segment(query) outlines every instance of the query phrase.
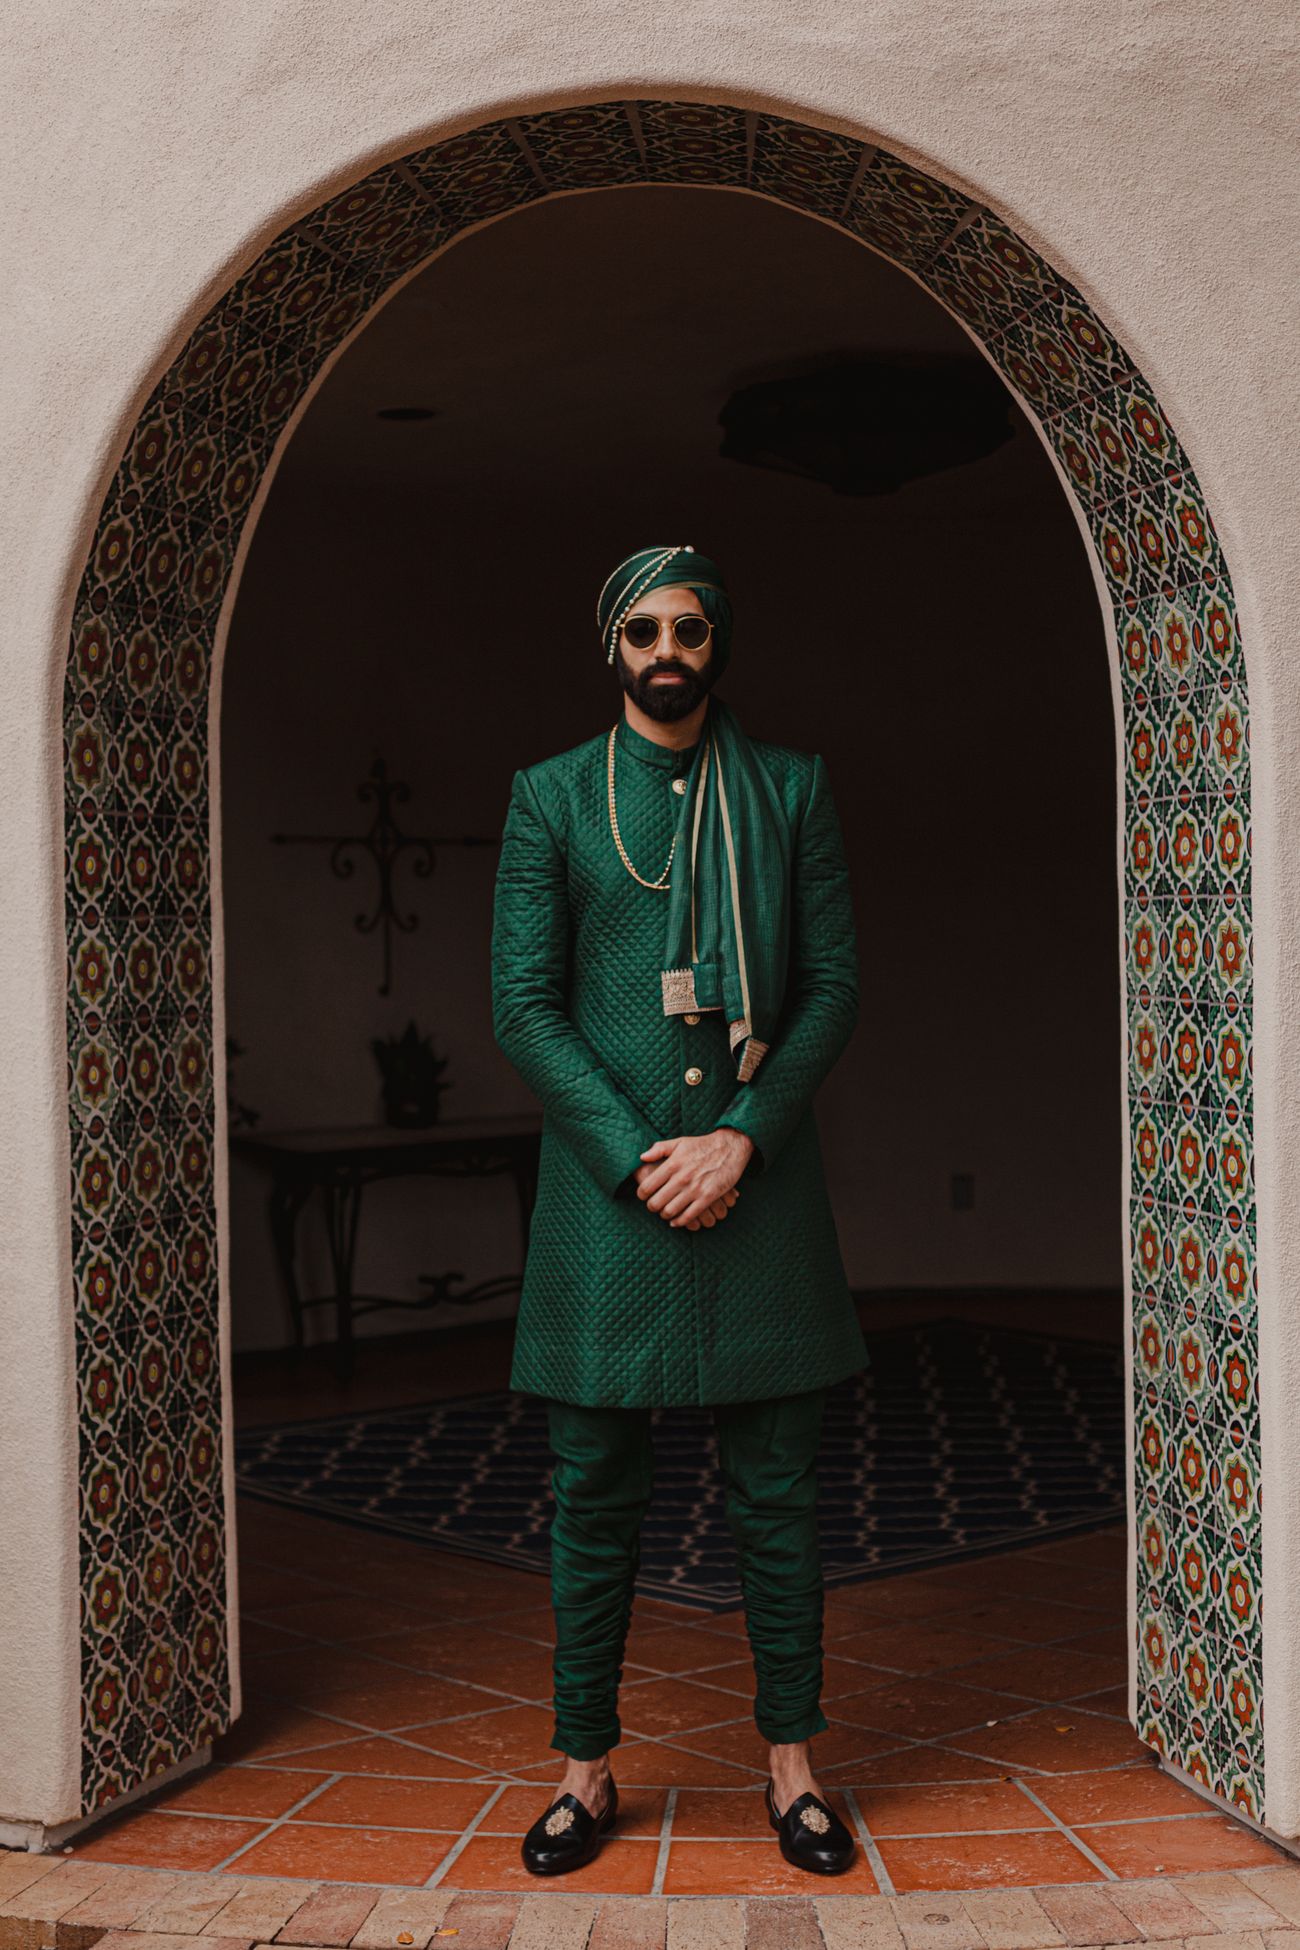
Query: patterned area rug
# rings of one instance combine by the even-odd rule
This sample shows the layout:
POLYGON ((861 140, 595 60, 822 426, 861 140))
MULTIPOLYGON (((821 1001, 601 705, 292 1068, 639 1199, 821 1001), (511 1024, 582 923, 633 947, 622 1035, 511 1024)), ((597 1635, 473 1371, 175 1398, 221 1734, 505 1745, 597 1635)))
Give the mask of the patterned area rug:
MULTIPOLYGON (((871 1366, 829 1392, 818 1468, 820 1532, 826 1586, 849 1584, 1102 1525, 1124 1514, 1123 1358, 1119 1349, 957 1322, 867 1333, 871 1366)), ((547 1572, 552 1505, 544 1404, 538 1398, 505 1391, 400 1409, 241 1431, 235 1446, 238 1487, 248 1494, 511 1566, 547 1572)), ((741 1599, 733 1541, 727 1525, 710 1410, 678 1407, 652 1411, 656 1487, 643 1532, 638 1590, 716 1612, 736 1607, 741 1599)))

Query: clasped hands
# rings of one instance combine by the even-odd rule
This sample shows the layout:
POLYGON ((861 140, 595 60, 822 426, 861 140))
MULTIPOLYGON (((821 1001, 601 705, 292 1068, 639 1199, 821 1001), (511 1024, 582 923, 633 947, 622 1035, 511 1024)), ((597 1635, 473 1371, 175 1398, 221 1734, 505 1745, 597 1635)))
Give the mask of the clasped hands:
POLYGON ((752 1138, 731 1126, 722 1126, 707 1134, 661 1138, 640 1154, 644 1162, 635 1169, 638 1197, 670 1224, 692 1230, 711 1227, 726 1216, 739 1195, 738 1180, 755 1147, 752 1138))

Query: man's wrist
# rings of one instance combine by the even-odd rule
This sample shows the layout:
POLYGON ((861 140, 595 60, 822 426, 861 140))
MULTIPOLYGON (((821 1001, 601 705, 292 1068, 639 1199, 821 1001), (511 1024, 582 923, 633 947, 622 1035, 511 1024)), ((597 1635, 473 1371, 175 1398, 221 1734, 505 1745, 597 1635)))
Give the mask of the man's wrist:
POLYGON ((726 1123, 718 1125, 718 1129, 728 1131, 743 1140, 746 1160, 752 1155, 755 1148, 754 1140, 747 1133, 732 1125, 726 1123))

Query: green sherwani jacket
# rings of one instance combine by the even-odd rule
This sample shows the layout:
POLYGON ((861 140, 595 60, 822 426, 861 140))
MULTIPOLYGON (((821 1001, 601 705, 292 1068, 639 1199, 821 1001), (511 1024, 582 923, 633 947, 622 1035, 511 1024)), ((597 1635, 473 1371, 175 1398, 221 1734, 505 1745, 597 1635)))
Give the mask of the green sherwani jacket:
MULTIPOLYGON (((854 924, 844 848, 823 758, 771 742, 751 740, 787 807, 793 838, 791 953, 782 1011, 771 1045, 750 1082, 737 1083, 724 1011, 665 1016, 661 990, 668 894, 640 885, 617 854, 607 811, 607 732, 515 773, 502 841, 491 940, 494 1032, 499 1046, 543 1104, 540 1170, 515 1338, 511 1387, 584 1405, 632 1406, 752 1400, 830 1385, 863 1367, 868 1356, 845 1275, 824 1176, 812 1098, 851 1034, 859 1006, 854 924), (640 1153, 659 1137, 705 1133, 724 1123, 748 1133, 756 1145, 728 1216, 710 1228, 673 1227, 636 1196, 640 1153)), ((637 871, 651 881, 663 871, 684 797, 672 787, 689 772, 694 747, 678 753, 645 737, 619 718, 614 775, 620 835, 637 871)))

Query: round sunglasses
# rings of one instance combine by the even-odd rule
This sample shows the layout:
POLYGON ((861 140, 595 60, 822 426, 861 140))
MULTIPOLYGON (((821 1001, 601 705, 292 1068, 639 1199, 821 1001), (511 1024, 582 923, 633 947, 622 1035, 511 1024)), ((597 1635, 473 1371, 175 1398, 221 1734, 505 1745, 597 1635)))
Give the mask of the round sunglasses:
MULTIPOLYGON (((707 618, 696 613, 686 613, 672 620, 671 628, 676 641, 681 648, 692 651, 701 649, 709 640, 713 626, 707 618)), ((649 613, 641 613, 630 617, 623 623, 623 633, 629 645, 638 650, 648 650, 659 640, 662 619, 649 613)))

